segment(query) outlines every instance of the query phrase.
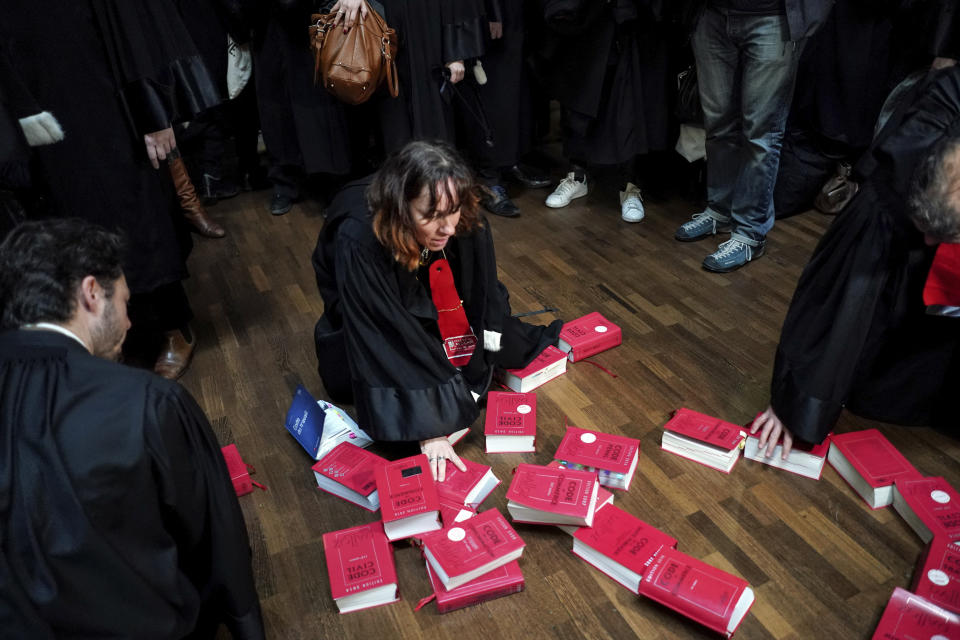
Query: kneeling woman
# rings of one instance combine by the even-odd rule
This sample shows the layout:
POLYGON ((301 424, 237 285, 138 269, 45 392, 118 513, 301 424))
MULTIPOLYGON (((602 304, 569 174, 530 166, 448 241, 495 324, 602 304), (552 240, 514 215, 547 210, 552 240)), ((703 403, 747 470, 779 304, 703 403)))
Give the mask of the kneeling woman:
POLYGON ((507 290, 498 280, 491 233, 479 214, 476 187, 471 171, 453 149, 442 143, 412 142, 389 158, 374 176, 347 185, 331 204, 312 259, 325 312, 316 325, 315 336, 320 375, 333 401, 356 404, 360 425, 380 441, 417 441, 430 460, 434 476, 443 480, 446 460, 462 466, 445 436, 470 426, 479 415, 477 400, 486 393, 495 366, 514 368, 525 366, 548 345, 556 343, 561 323, 556 321, 548 327, 528 325, 512 317, 507 290))

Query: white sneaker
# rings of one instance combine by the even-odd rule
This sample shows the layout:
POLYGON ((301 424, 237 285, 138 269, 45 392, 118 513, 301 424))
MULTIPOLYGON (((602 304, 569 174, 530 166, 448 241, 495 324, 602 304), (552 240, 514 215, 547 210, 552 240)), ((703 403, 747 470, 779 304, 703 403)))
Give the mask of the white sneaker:
POLYGON ((628 182, 625 191, 620 191, 621 215, 622 219, 627 222, 634 223, 642 221, 645 216, 645 212, 643 204, 641 190, 635 185, 628 182))
POLYGON ((588 195, 588 190, 586 180, 582 181, 576 180, 574 172, 570 172, 558 185, 552 193, 547 197, 545 202, 546 206, 553 208, 561 208, 569 205, 573 199, 588 195))

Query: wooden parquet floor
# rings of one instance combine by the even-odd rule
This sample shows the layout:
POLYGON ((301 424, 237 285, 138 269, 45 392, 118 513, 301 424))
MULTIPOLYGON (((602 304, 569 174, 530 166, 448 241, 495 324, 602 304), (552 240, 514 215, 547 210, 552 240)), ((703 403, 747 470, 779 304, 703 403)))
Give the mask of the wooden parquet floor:
MULTIPOLYGON (((520 462, 548 463, 563 432, 564 415, 572 424, 639 438, 643 444, 637 474, 630 492, 617 492, 615 504, 679 539, 679 549, 749 580, 757 601, 736 636, 741 639, 869 638, 894 586, 908 586, 923 544, 891 508, 871 511, 828 465, 820 481, 811 481, 743 459, 729 476, 659 450, 660 428, 672 410, 684 406, 743 424, 766 405, 770 371, 781 324, 798 276, 829 219, 812 212, 777 224, 769 237, 766 256, 738 272, 722 276, 701 271, 700 260, 716 246, 711 240, 687 245, 673 241, 672 232, 695 208, 685 202, 647 203, 647 220, 631 226, 619 220, 616 192, 594 193, 559 211, 544 208, 542 192, 517 193, 522 218, 489 220, 496 240, 501 279, 511 291, 514 313, 554 306, 566 320, 597 310, 623 327, 623 345, 594 358, 619 376, 615 378, 585 363, 568 366, 568 373, 538 390, 538 435, 536 454, 483 454, 482 417, 458 452, 467 458, 491 465, 503 483, 482 506, 506 512, 505 489, 512 469, 520 462)), ((230 229, 224 241, 196 240, 188 284, 200 347, 183 382, 204 407, 223 445, 234 441, 269 490, 240 498, 253 548, 253 560, 269 638, 285 639, 342 638, 479 639, 506 638, 714 638, 714 634, 652 602, 639 598, 571 554, 571 537, 554 527, 516 526, 528 546, 520 563, 526 579, 525 592, 441 617, 432 604, 414 613, 416 602, 431 592, 421 559, 414 547, 396 547, 401 603, 340 616, 330 596, 321 539, 322 533, 375 520, 377 516, 318 490, 306 455, 282 425, 294 387, 301 382, 319 397, 326 397, 316 372, 312 328, 322 309, 309 259, 323 217, 316 203, 300 203, 285 217, 273 217, 266 211, 267 191, 219 203, 210 212, 230 229)), ((941 475, 960 488, 960 443, 929 429, 877 425, 845 414, 838 431, 877 426, 925 475, 941 475)))

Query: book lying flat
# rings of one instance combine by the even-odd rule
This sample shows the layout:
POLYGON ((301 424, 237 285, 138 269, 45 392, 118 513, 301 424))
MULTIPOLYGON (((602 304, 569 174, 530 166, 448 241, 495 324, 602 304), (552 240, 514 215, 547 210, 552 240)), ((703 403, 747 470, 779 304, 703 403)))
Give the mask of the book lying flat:
POLYGON ((828 462, 867 503, 873 509, 889 506, 893 499, 893 486, 895 481, 922 477, 913 466, 877 429, 864 430, 833 435, 830 440, 831 444, 828 454, 828 462))
POLYGON ((960 613, 960 544, 935 537, 922 556, 914 575, 911 591, 936 605, 955 613, 960 613))
POLYGON ((575 362, 586 358, 619 345, 622 341, 622 329, 608 320, 598 312, 593 312, 564 324, 560 332, 558 345, 559 349, 565 353, 570 362, 575 362))
POLYGON ((515 522, 592 526, 599 488, 596 473, 528 464, 519 464, 506 494, 508 510, 515 522))
MULTIPOLYGON (((614 494, 600 486, 597 491, 597 498, 594 517, 596 518, 596 513, 606 506, 614 503, 614 494)), ((582 527, 575 525, 570 525, 558 524, 556 527, 571 535, 582 527)), ((546 465, 547 467, 560 468, 569 468, 559 461, 555 460, 546 465)))
POLYGON ((389 540, 393 541, 440 529, 439 504, 434 481, 426 454, 414 456, 387 463, 378 467, 375 472, 384 530, 389 540))
POLYGON ((361 447, 369 446, 372 440, 346 413, 334 405, 321 400, 315 400, 312 396, 302 385, 298 385, 285 419, 285 426, 288 431, 314 460, 318 460, 339 444, 346 441, 361 447))
POLYGON ((666 548, 656 557, 647 570, 640 585, 640 594, 660 603, 709 628, 728 637, 732 636, 748 612, 754 601, 754 594, 746 581, 671 548, 666 548))
POLYGON ((426 563, 427 572, 433 589, 438 612, 442 614, 524 591, 525 584, 523 575, 520 569, 518 561, 512 561, 458 587, 449 590, 445 588, 436 573, 432 570, 429 562, 426 563))
POLYGON ((553 345, 549 345, 528 365, 521 369, 515 369, 503 370, 499 372, 499 379, 507 387, 515 392, 526 393, 531 391, 566 372, 566 355, 553 345))
POLYGON ((810 444, 795 440, 787 460, 782 460, 782 444, 777 444, 772 455, 766 456, 766 446, 761 450, 759 446, 759 437, 752 435, 747 435, 743 452, 743 457, 811 479, 820 480, 829 448, 829 437, 819 444, 810 444))
POLYGON ((920 537, 927 544, 935 537, 942 537, 951 541, 960 540, 960 495, 943 477, 929 477, 925 478, 901 480, 895 481, 892 503, 894 508, 920 537))
POLYGON ((448 499, 442 496, 438 496, 439 510, 443 528, 451 527, 456 523, 476 515, 476 510, 470 507, 448 499))
POLYGON ((399 601, 399 596, 392 547, 387 539, 379 521, 343 530, 325 533, 322 537, 332 595, 341 614, 399 601))
POLYGON ((639 459, 640 443, 638 439, 568 426, 554 457, 566 467, 590 471, 597 473, 601 485, 609 488, 625 490, 629 489, 639 459))
POLYGON ((521 557, 525 544, 499 511, 495 509, 490 509, 440 531, 426 534, 422 538, 424 554, 428 562, 446 589, 455 589, 495 569, 521 557))
POLYGON ((610 505, 596 511, 593 527, 579 528, 573 535, 573 553, 639 595, 640 583, 646 570, 664 548, 676 548, 677 540, 634 516, 614 506, 610 505))
POLYGON ((371 511, 378 511, 380 504, 375 475, 377 468, 387 463, 385 459, 373 453, 347 442, 342 442, 319 460, 312 468, 320 489, 354 503, 371 511))
POLYGON ((664 450, 724 472, 729 473, 737 462, 747 434, 740 426, 720 419, 684 408, 677 410, 672 418, 664 425, 661 446, 664 450))
POLYGON ((454 464, 447 464, 444 480, 436 483, 437 495, 453 502, 458 502, 475 510, 490 493, 500 484, 500 480, 494 475, 491 467, 462 458, 461 459, 467 471, 460 471, 454 464))
POLYGON ((935 605, 921 597, 897 587, 891 596, 873 636, 871 640, 948 640, 960 638, 960 616, 935 605))
POLYGON ((514 393, 492 391, 488 393, 484 426, 486 441, 486 453, 525 452, 535 452, 536 428, 536 395, 532 393, 514 393))

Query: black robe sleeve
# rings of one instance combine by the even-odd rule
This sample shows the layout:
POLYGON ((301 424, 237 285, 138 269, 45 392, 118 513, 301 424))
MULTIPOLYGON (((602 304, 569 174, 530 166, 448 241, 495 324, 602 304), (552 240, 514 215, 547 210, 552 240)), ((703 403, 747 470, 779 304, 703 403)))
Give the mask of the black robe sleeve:
POLYGON ((456 61, 480 57, 484 52, 485 44, 484 33, 488 28, 481 0, 446 0, 441 4, 442 34, 442 60, 444 64, 456 61))

